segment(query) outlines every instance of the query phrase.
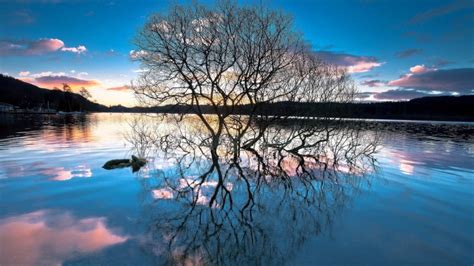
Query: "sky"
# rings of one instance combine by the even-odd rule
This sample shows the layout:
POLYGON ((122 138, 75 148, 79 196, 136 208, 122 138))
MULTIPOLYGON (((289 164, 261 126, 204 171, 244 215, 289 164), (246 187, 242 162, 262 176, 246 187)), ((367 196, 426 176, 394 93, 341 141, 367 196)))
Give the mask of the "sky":
MULTIPOLYGON (((403 100, 432 95, 459 95, 474 94, 474 0, 436 0, 399 1, 383 0, 275 0, 262 2, 272 8, 285 11, 293 17, 295 30, 301 33, 322 60, 345 67, 352 76, 360 92, 356 98, 365 101, 403 100)), ((90 91, 94 100, 102 104, 133 106, 137 104, 129 85, 139 75, 140 65, 131 58, 135 49, 134 38, 150 14, 166 11, 173 2, 166 0, 118 1, 76 0, 0 0, 0 72, 46 88, 60 87, 62 83, 68 83, 75 91, 84 86, 90 91)), ((252 4, 251 0, 240 0, 239 4, 252 4)), ((207 5, 213 1, 206 0, 207 5)))

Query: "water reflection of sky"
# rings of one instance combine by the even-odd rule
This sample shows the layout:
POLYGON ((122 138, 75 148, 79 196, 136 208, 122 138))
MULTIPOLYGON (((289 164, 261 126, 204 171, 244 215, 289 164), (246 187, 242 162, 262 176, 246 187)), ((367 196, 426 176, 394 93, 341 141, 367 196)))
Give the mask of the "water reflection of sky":
POLYGON ((57 265, 61 264, 65 261, 85 254, 99 251, 110 246, 122 243, 126 241, 128 237, 114 233, 107 227, 105 218, 95 217, 79 219, 68 213, 41 210, 16 216, 12 216, 0 220, 0 265, 57 265))
MULTIPOLYGON (((2 130, 0 147, 0 265, 14 264, 35 265, 73 262, 93 264, 129 263, 148 264, 158 261, 163 252, 158 245, 152 245, 146 229, 151 221, 159 221, 145 202, 154 201, 169 209, 176 195, 174 191, 159 187, 152 177, 171 170, 175 166, 169 158, 156 158, 154 167, 145 168, 137 175, 132 174, 130 169, 107 171, 100 167, 106 160, 129 157, 130 152, 123 137, 128 127, 127 121, 133 115, 109 114, 97 114, 85 119, 68 120, 52 117, 45 121, 32 118, 21 121, 0 119, 0 126, 8 125, 8 130, 2 130)), ((291 229, 278 223, 278 218, 263 220, 261 225, 273 228, 271 239, 284 239, 290 233, 295 233, 299 226, 308 232, 297 251, 285 260, 291 264, 310 264, 316 260, 324 264, 354 263, 375 265, 390 261, 396 264, 430 263, 435 264, 471 264, 474 259, 472 252, 474 248, 474 145, 473 141, 389 132, 384 137, 380 152, 377 156, 379 168, 340 213, 331 217, 333 226, 321 228, 318 235, 300 224, 294 224, 291 229)), ((198 197, 203 208, 208 201, 209 191, 215 185, 211 180, 198 197)), ((287 211, 292 207, 287 206, 280 212, 282 221, 291 214, 287 211)), ((292 223, 302 223, 307 217, 296 213, 298 219, 292 223)), ((187 261, 200 261, 197 253, 187 261)), ((239 186, 228 184, 230 189, 240 190, 239 186)), ((179 256, 180 251, 176 250, 174 256, 179 256)))

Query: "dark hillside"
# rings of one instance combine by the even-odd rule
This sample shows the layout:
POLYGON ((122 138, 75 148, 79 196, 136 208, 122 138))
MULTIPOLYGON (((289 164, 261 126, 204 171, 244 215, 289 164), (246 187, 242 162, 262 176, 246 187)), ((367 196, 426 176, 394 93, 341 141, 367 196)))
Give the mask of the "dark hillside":
POLYGON ((50 109, 55 109, 59 111, 106 111, 107 107, 90 101, 78 94, 69 92, 64 92, 60 90, 52 90, 44 89, 23 81, 4 75, 0 75, 0 102, 8 103, 25 109, 41 108, 45 108, 49 105, 50 109))

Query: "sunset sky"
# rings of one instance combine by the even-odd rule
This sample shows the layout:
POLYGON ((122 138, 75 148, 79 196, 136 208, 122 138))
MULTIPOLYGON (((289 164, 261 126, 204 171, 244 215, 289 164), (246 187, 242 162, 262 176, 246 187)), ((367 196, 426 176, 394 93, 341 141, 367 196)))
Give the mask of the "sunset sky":
MULTIPOLYGON (((346 67, 353 76, 361 91, 359 98, 365 100, 400 100, 432 95, 473 94, 474 84, 474 1, 444 1, 426 0, 412 1, 366 0, 342 1, 281 0, 277 1, 263 1, 276 9, 285 10, 294 17, 296 29, 303 33, 321 59, 346 67)), ((119 104, 133 106, 135 102, 133 95, 127 86, 138 74, 140 66, 130 58, 134 49, 133 40, 137 31, 145 22, 148 14, 166 11, 170 1, 115 1, 7 0, 0 2, 0 72, 46 88, 52 88, 66 82, 74 88, 87 87, 97 102, 107 105, 119 104)), ((238 1, 243 4, 248 4, 252 1, 238 1)))

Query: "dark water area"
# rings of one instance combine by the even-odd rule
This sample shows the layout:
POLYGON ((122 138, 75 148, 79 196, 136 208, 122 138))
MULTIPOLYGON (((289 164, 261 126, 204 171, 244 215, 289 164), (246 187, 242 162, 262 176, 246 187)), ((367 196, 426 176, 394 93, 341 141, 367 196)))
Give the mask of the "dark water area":
MULTIPOLYGON (((287 183, 266 182, 267 173, 262 184, 234 179, 222 185, 233 194, 233 204, 244 205, 248 200, 247 190, 252 190, 255 203, 249 210, 209 204, 216 181, 212 177, 203 182, 191 205, 185 201, 190 198, 166 187, 172 183, 182 188, 184 183, 195 192, 190 180, 208 166, 209 162, 202 158, 182 163, 189 166, 184 170, 176 165, 176 155, 156 151, 147 153, 148 164, 134 174, 130 168, 106 170, 101 167, 107 160, 127 158, 136 153, 131 142, 131 122, 138 114, 97 113, 80 116, 38 116, 0 115, 0 265, 100 265, 213 264, 316 265, 473 265, 474 259, 474 123, 412 122, 363 122, 366 135, 380 134, 380 144, 373 169, 363 173, 350 173, 341 169, 338 180, 333 178, 287 183)), ((256 173, 250 159, 242 171, 256 173)))

